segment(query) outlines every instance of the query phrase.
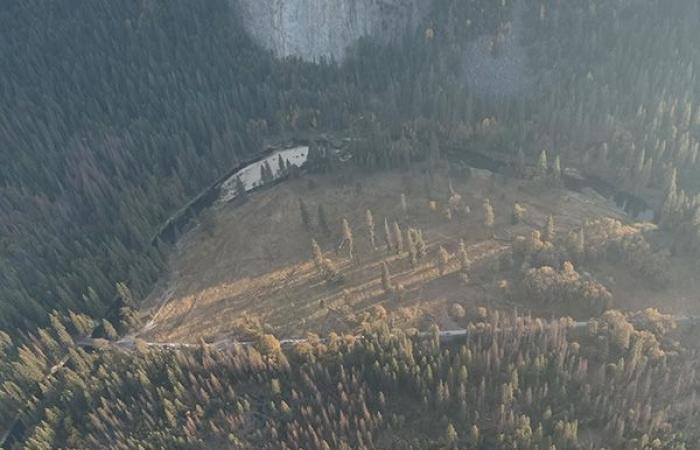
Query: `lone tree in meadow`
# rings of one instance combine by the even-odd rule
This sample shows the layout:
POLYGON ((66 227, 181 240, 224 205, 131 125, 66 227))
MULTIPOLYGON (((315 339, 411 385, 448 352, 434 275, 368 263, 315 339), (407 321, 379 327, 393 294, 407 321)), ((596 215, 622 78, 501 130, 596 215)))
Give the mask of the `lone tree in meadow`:
POLYGON ((495 214, 492 206, 488 198, 484 200, 483 205, 484 221, 484 225, 488 228, 492 228, 495 224, 495 214))
POLYGON ((319 245, 313 238, 312 240, 312 253, 315 267, 322 278, 329 283, 337 283, 342 282, 343 278, 341 274, 340 274, 331 260, 324 257, 319 245))
POLYGON ((324 278, 326 282, 335 284, 342 283, 344 278, 342 274, 338 271, 334 263, 328 258, 324 258, 322 262, 322 273, 324 278))
POLYGON ((387 295, 393 293, 394 289, 391 279, 391 277, 388 266, 385 261, 382 262, 381 281, 384 291, 387 295))
POLYGON ((403 236, 402 231, 398 223, 395 220, 394 225, 394 237, 395 241, 396 253, 399 254, 404 250, 403 240, 403 236))
POLYGON ((561 160, 559 155, 558 154, 555 158, 552 169, 552 180, 554 184, 560 184, 562 179, 562 175, 561 160))
POLYGON ((351 229, 349 223, 346 218, 342 218, 342 233, 343 239, 341 243, 340 248, 347 247, 348 249, 348 254, 350 259, 353 260, 353 253, 354 247, 352 230, 351 229))
POLYGON ((471 267, 471 262, 469 258, 465 243, 462 238, 459 243, 458 255, 459 257, 461 270, 464 272, 468 272, 471 267))
POLYGON ((312 239, 312 250, 313 260, 316 268, 321 274, 323 269, 323 255, 319 245, 315 239, 312 239))
POLYGON ((281 345, 278 339, 274 336, 270 334, 261 335, 256 345, 257 348, 260 353, 266 356, 278 356, 281 352, 281 345))
POLYGON ((546 150, 542 150, 542 151, 539 155, 537 163, 535 170, 535 177, 539 179, 543 179, 547 175, 548 169, 548 159, 546 150))
POLYGON ((388 220, 385 218, 384 223, 384 238, 386 245, 387 249, 387 253, 391 253, 393 248, 392 238, 391 233, 389 226, 388 220))
POLYGON ((373 216, 371 210, 367 209, 366 214, 366 225, 367 225, 371 248, 374 250, 376 247, 375 228, 375 224, 373 216))
POLYGON ((553 242, 556 237, 555 225, 553 215, 550 214, 547 218, 542 234, 543 239, 548 242, 553 242))
POLYGON ((410 228, 407 233, 407 247, 409 260, 411 267, 415 269, 418 259, 416 244, 416 232, 414 229, 410 228))

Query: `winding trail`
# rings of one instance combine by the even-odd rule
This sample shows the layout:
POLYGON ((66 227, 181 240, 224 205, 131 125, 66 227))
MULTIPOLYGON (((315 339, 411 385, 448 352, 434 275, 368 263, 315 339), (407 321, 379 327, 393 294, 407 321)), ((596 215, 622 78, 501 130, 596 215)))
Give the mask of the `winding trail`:
MULTIPOLYGON (((195 344, 176 342, 143 342, 147 347, 177 350, 184 349, 193 349, 200 348, 203 344, 195 344)), ((204 344, 211 348, 222 350, 236 346, 251 346, 256 344, 256 341, 240 341, 230 338, 224 338, 209 344, 204 344)), ((107 348, 118 348, 127 351, 132 351, 136 348, 135 339, 133 335, 108 344, 107 348)), ((455 338, 469 336, 470 330, 466 329, 453 329, 439 332, 439 336, 442 341, 448 341, 455 338)), ((674 316, 673 319, 678 325, 691 325, 700 324, 700 316, 690 315, 685 315, 681 316, 674 316)), ((100 349, 105 348, 103 341, 90 338, 85 338, 76 342, 80 347, 95 348, 100 349)), ((299 344, 310 340, 307 338, 285 338, 278 340, 282 346, 289 346, 299 344)), ((589 321, 576 321, 568 328, 575 329, 582 329, 588 327, 589 321)), ((416 334, 418 337, 423 338, 432 336, 432 332, 428 331, 423 331, 416 334)), ((546 323, 546 326, 551 327, 559 324, 559 321, 554 320, 546 323)), ((515 329, 515 327, 503 329, 497 329, 496 332, 506 332, 515 329)), ((314 339, 315 342, 327 342, 329 338, 322 338, 318 340, 314 339)), ((360 339, 365 336, 361 334, 353 337, 360 339)))

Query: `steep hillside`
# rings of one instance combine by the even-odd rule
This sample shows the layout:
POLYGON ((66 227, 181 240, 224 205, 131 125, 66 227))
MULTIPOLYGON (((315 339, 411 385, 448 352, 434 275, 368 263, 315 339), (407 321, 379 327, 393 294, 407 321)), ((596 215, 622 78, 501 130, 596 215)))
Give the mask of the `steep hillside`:
POLYGON ((398 38, 408 29, 414 28, 427 11, 432 2, 421 0, 339 0, 329 1, 307 0, 238 0, 238 9, 245 27, 258 43, 271 50, 279 57, 297 56, 310 61, 318 60, 322 58, 342 60, 346 54, 347 48, 361 38, 367 36, 379 37, 384 40, 398 38))

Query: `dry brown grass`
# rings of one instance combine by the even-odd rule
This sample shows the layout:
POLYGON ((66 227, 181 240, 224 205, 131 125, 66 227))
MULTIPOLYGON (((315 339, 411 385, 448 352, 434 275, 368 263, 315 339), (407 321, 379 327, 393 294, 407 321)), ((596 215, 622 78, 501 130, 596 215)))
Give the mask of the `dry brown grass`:
POLYGON ((459 303, 469 309, 479 305, 508 306, 499 296, 498 278, 480 277, 465 284, 459 272, 459 262, 455 256, 459 239, 465 239, 476 272, 489 274, 488 266, 509 244, 510 237, 544 225, 547 215, 554 214, 558 232, 563 233, 581 225, 584 220, 605 215, 620 218, 620 213, 601 199, 517 181, 499 182, 483 175, 472 176, 468 180, 452 177, 453 187, 471 209, 471 215, 456 214, 449 221, 444 214, 449 199, 447 171, 438 172, 431 183, 426 176, 417 171, 354 175, 350 177, 311 176, 291 181, 252 195, 249 202, 239 207, 227 205, 216 210, 216 225, 210 234, 201 229, 195 229, 184 237, 171 257, 169 273, 145 304, 144 315, 155 315, 154 326, 143 334, 144 338, 159 341, 195 342, 200 338, 212 340, 226 336, 246 339, 262 332, 286 337, 303 336, 305 332, 354 331, 376 315, 375 305, 382 305, 395 325, 410 327, 425 325, 426 318, 448 328, 458 326, 446 312, 449 305, 459 303), (387 254, 383 238, 384 217, 400 223, 402 229, 413 227, 423 229, 429 253, 415 269, 411 268, 406 254, 387 254), (342 285, 328 285, 317 273, 311 258, 311 238, 317 239, 324 251, 346 278, 342 285), (318 204, 323 204, 334 235, 326 236, 305 230, 301 223, 298 201, 302 197, 315 219, 318 204), (342 251, 338 255, 334 250, 340 240, 340 221, 346 217, 353 229, 356 261, 352 263, 342 251), (387 261, 395 285, 402 284, 405 290, 400 301, 395 294, 385 294, 380 281, 381 261, 387 261), (452 255, 446 275, 440 276, 434 262, 437 249, 441 244, 452 255), (492 231, 484 228, 481 204, 488 197, 496 212, 496 223, 492 231), (372 209, 376 225, 377 249, 371 249, 365 221, 365 210, 372 209), (515 201, 528 208, 525 222, 515 226, 509 224, 512 206, 515 201), (432 199, 439 204, 435 211, 430 208, 426 185, 431 185, 432 199), (408 211, 404 214, 400 202, 402 192, 408 199, 408 211))

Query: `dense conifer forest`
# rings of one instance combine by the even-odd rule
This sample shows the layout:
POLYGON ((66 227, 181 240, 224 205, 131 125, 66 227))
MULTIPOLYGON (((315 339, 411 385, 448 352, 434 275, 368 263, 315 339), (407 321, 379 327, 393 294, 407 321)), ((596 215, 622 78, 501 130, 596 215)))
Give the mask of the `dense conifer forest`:
MULTIPOLYGON (((617 311, 606 287, 576 270, 611 259, 660 289, 673 284, 669 257, 697 263, 700 253, 700 81, 700 3, 688 0, 587 0, 575 3, 555 0, 436 0, 420 27, 400 41, 380 44, 367 37, 354 45, 345 61, 279 60, 252 41, 238 21, 235 0, 65 0, 58 2, 7 0, 0 9, 0 336, 0 447, 8 449, 188 449, 221 448, 244 449, 700 449, 697 333, 674 313, 617 311), (480 154, 505 166, 510 176, 552 189, 562 186, 562 165, 643 203, 655 213, 655 237, 626 236, 621 222, 600 218, 556 239, 554 220, 530 235, 513 237, 508 262, 498 268, 518 272, 516 293, 503 284, 503 296, 516 303, 524 298, 585 310, 591 321, 553 320, 484 308, 455 314, 468 335, 452 339, 441 338, 435 325, 430 331, 401 330, 381 318, 362 322, 362 333, 328 335, 282 345, 278 337, 262 332, 249 344, 158 347, 135 338, 126 346, 117 342, 140 327, 139 307, 163 274, 174 246, 156 238, 163 223, 232 167, 261 154, 269 141, 296 138, 313 143, 320 135, 348 136, 349 169, 329 159, 310 159, 308 170, 342 178, 356 170, 371 174, 423 164, 426 171, 480 154), (516 91, 484 92, 468 74, 473 45, 494 60, 503 54, 513 33, 528 63, 515 76, 529 81, 516 91)), ((425 256, 422 232, 366 210, 366 226, 371 232, 371 247, 406 252, 413 267, 425 256)), ((346 218, 332 238, 322 204, 311 208, 299 200, 303 224, 328 241, 337 238, 355 265, 353 231, 346 218)), ((345 277, 314 240, 309 255, 324 282, 341 286, 345 277)), ((454 256, 441 246, 434 251, 441 276, 454 258, 466 274, 471 264, 463 240, 454 256)), ((384 292, 401 297, 385 262, 377 274, 384 292)), ((516 202, 510 213, 513 226, 527 221, 527 209, 516 202)), ((492 229, 495 214, 488 198, 483 203, 485 228, 492 229)))
POLYGON ((613 310, 582 326, 565 320, 551 322, 483 309, 469 315, 468 336, 442 343, 436 326, 424 336, 408 335, 376 321, 361 339, 332 334, 326 340, 312 339, 283 350, 275 337, 264 335, 254 345, 217 349, 206 346, 182 351, 154 350, 137 344, 136 352, 83 352, 58 321, 34 343, 22 349, 24 370, 41 385, 41 395, 33 400, 41 412, 34 415, 23 448, 379 448, 600 449, 675 449, 698 448, 695 353, 677 345, 673 318, 652 311, 626 316, 613 310), (63 345, 71 357, 57 376, 42 382, 43 370, 57 361, 44 357, 63 345))

